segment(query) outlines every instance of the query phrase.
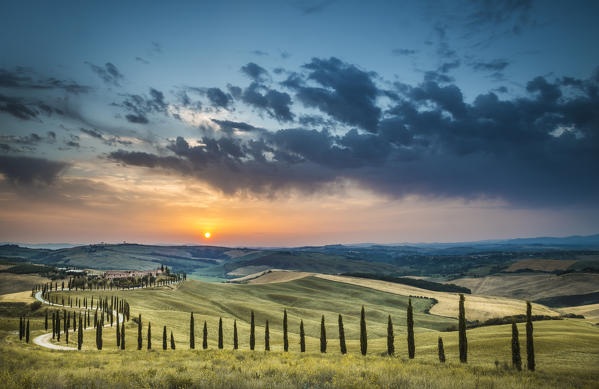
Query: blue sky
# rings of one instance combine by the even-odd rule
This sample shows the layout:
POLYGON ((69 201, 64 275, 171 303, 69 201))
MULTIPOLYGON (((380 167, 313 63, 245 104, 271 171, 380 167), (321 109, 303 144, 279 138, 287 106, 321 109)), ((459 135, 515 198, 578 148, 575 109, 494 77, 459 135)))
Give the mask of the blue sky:
POLYGON ((70 241, 127 240, 194 243, 204 229, 221 230, 214 238, 224 244, 299 244, 368 241, 434 241, 597 232, 599 211, 598 52, 596 48, 598 2, 506 1, 375 2, 343 1, 171 2, 14 2, 1 5, 0 22, 0 189, 4 210, 3 241, 70 241), (163 219, 170 211, 178 215, 161 228, 138 227, 148 221, 147 206, 163 219), (299 212, 288 224, 277 217, 291 203, 299 212), (448 218, 462 215, 467 222, 456 231, 447 231, 448 218), (323 219, 338 221, 315 231, 294 231, 296 225, 323 225, 323 219), (117 231, 105 228, 127 212, 127 227, 117 231), (347 222, 346 212, 354 212, 360 221, 347 222), (31 230, 41 212, 47 219, 31 230), (77 227, 57 229, 56 222, 77 227), (493 215, 495 225, 485 222, 493 215))

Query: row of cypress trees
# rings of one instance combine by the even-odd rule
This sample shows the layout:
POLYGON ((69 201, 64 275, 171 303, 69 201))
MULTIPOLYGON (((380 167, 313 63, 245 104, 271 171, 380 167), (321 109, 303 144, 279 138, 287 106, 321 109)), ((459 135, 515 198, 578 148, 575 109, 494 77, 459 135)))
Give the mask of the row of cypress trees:
MULTIPOLYGON (((411 301, 409 298, 407 312, 407 332, 408 354, 410 359, 414 358, 415 354, 414 328, 413 309, 411 301)), ((366 318, 364 305, 362 307, 360 317, 360 350, 362 355, 367 355, 368 342, 366 326, 366 318)), ((460 328, 460 349, 466 354, 465 317, 465 312, 463 306, 464 299, 462 295, 460 298, 460 315, 464 317, 459 321, 464 323, 460 328)), ((393 324, 389 314, 387 326, 387 353, 392 356, 395 352, 393 324)), ((343 354, 347 353, 347 349, 345 339, 345 334, 342 315, 339 313, 338 320, 340 351, 343 354)), ((324 314, 321 318, 320 335, 320 350, 323 354, 327 352, 327 340, 325 320, 324 314)), ((288 324, 288 317, 286 308, 283 313, 283 348, 285 352, 289 351, 288 324)), ((250 350, 254 350, 256 337, 255 330, 255 315, 253 309, 250 314, 250 325, 249 344, 250 350)), ((195 349, 195 321, 193 311, 190 315, 190 322, 189 345, 190 349, 195 349)), ((303 320, 300 320, 300 326, 299 330, 300 334, 300 352, 305 352, 305 333, 303 320)), ((266 351, 270 351, 270 332, 268 319, 265 323, 265 338, 264 346, 266 351)), ((223 339, 222 318, 219 318, 218 337, 218 348, 223 349, 223 339)), ((238 350, 238 333, 236 320, 234 320, 233 327, 233 348, 238 350)), ((204 321, 203 334, 203 347, 205 350, 208 346, 207 336, 208 338, 207 323, 208 322, 204 321)), ((444 352, 441 338, 439 338, 440 350, 443 351, 443 361, 444 359, 444 352)))
MULTIPOLYGON (((467 363, 467 350, 468 346, 466 332, 467 325, 464 306, 465 300, 464 295, 460 293, 458 312, 459 354, 460 362, 467 363)), ((535 371, 535 362, 531 303, 527 301, 526 323, 527 369, 535 371)), ((409 298, 406 316, 408 356, 411 360, 415 357, 414 325, 413 307, 409 298)), ((512 365, 518 370, 522 370, 518 330, 514 321, 512 327, 512 365)), ((367 354, 367 338, 365 310, 362 305, 360 320, 360 348, 362 356, 367 354)), ((102 350, 102 330, 104 323, 104 315, 99 316, 97 307, 94 317, 94 326, 96 330, 96 344, 98 349, 102 350)), ((387 353, 391 355, 395 354, 393 323, 389 314, 387 326, 387 353)), ((117 321, 116 332, 117 348, 125 349, 125 325, 124 320, 120 326, 117 321)), ((325 318, 322 314, 320 333, 320 352, 327 353, 327 342, 325 318)), ((347 352, 342 314, 338 319, 340 351, 343 355, 347 352)), ((52 312, 52 320, 53 340, 56 336, 60 342, 60 312, 52 312)), ((288 332, 288 318, 286 308, 283 314, 283 346, 285 351, 289 351, 288 332)), ((19 333, 19 340, 25 338, 29 343, 29 320, 25 323, 25 319, 20 316, 19 333)), ((251 351, 255 349, 255 315, 252 309, 250 320, 250 334, 249 343, 251 351)), ((84 320, 86 315, 79 313, 78 349, 82 349, 84 320)), ((195 349, 195 320, 192 312, 190 316, 190 349, 195 349)), ((64 333, 68 344, 68 336, 70 325, 71 315, 64 309, 63 316, 64 333)), ((138 328, 137 350, 141 350, 143 346, 141 313, 137 319, 138 328)), ((218 348, 222 350, 224 346, 222 318, 219 318, 218 333, 218 348)), ((300 351, 305 353, 305 334, 303 320, 300 320, 300 351)), ((444 350, 443 339, 438 337, 438 353, 439 361, 443 363, 446 359, 444 350)), ((265 350, 270 352, 270 333, 268 320, 265 322, 265 350)), ((208 338, 207 322, 204 320, 202 348, 206 349, 208 345, 208 338)), ((239 343, 236 319, 233 330, 233 343, 234 349, 238 349, 239 343)), ((163 327, 163 349, 167 350, 167 326, 163 327)), ((148 322, 147 347, 151 350, 151 324, 148 322)), ((170 336, 170 346, 172 350, 176 347, 172 330, 170 336)), ((75 312, 73 314, 73 332, 77 328, 75 312)), ((48 311, 46 311, 44 328, 48 329, 48 311)), ((87 322, 89 323, 89 311, 87 311, 87 322)), ((102 304, 102 309, 107 305, 102 304)))
MULTIPOLYGON (((465 310, 465 296, 460 293, 458 309, 458 322, 459 354, 460 362, 467 363, 468 357, 468 344, 466 332, 467 324, 465 310)), ((412 360, 415 356, 414 321, 413 306, 409 298, 406 317, 408 356, 412 360)), ((534 349, 532 330, 531 302, 527 302, 527 323, 526 321, 528 369, 535 370, 534 349)), ((367 355, 367 336, 365 312, 364 306, 362 306, 360 318, 360 350, 362 355, 367 355)), ((517 326, 513 323, 512 330, 513 334, 512 343, 513 365, 520 371, 521 366, 517 326)), ((395 352, 395 340, 391 315, 389 315, 387 326, 387 353, 392 356, 395 352)), ((320 343, 320 352, 327 353, 327 338, 324 314, 321 318, 320 343)), ((339 315, 338 320, 340 351, 343 354, 347 353, 342 315, 339 315)), ((283 348, 286 353, 289 349, 288 332, 288 318, 286 308, 283 313, 283 348)), ((255 350, 255 317, 253 309, 250 316, 250 330, 249 345, 251 350, 255 350)), ((195 320, 192 312, 190 318, 190 349, 195 349, 195 320)), ((446 361, 443 339, 438 337, 438 357, 441 364, 446 361)), ((300 351, 305 353, 305 334, 303 320, 300 320, 300 351)), ((270 351, 269 323, 266 319, 265 328, 265 350, 270 351)), ((219 318, 218 348, 223 349, 222 318, 219 318)), ((238 340, 237 325, 235 319, 233 337, 234 349, 238 349, 238 340)), ((204 320, 203 343, 203 348, 207 349, 207 324, 204 320)))
POLYGON ((30 336, 30 326, 29 319, 25 319, 22 315, 19 318, 19 340, 22 341, 24 337, 27 344, 28 342, 29 344, 30 336))
MULTIPOLYGON (((86 277, 70 277, 67 282, 66 290, 79 290, 83 291, 88 290, 116 290, 124 290, 143 287, 162 286, 172 284, 186 280, 186 273, 174 273, 169 275, 169 279, 157 281, 147 277, 141 278, 139 282, 131 285, 121 286, 113 281, 104 278, 97 280, 87 280, 86 277)), ((58 281, 44 284, 37 284, 32 287, 32 295, 41 290, 44 293, 51 291, 65 291, 65 284, 64 279, 59 286, 58 281)))

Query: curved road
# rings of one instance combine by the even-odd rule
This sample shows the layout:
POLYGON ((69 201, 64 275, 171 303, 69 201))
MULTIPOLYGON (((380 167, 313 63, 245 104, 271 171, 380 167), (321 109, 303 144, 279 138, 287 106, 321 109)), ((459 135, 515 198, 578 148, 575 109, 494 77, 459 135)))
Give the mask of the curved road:
MULTIPOLYGON (((77 350, 77 347, 71 347, 53 344, 50 341, 52 337, 52 333, 48 333, 37 336, 33 340, 33 342, 38 345, 47 348, 55 350, 77 350)), ((44 304, 65 308, 64 306, 56 304, 51 303, 42 297, 42 292, 38 291, 35 295, 36 299, 44 304)), ((119 324, 123 322, 124 318, 122 314, 113 311, 117 316, 117 323, 119 324)), ((91 327, 87 327, 83 330, 93 329, 95 327, 91 327)), ((104 327, 109 327, 111 324, 105 324, 104 327)), ((65 290, 69 290, 66 287, 65 290)), ((92 310, 91 308, 86 310, 92 310)))

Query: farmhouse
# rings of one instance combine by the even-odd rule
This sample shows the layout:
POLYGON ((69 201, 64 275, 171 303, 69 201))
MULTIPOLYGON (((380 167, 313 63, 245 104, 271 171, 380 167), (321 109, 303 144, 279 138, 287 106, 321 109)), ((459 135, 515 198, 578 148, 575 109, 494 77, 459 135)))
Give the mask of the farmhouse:
POLYGON ((157 270, 146 270, 148 271, 133 270, 129 271, 125 270, 116 270, 106 271, 104 275, 105 279, 113 279, 133 277, 143 277, 148 275, 155 277, 163 272, 159 269, 157 270))

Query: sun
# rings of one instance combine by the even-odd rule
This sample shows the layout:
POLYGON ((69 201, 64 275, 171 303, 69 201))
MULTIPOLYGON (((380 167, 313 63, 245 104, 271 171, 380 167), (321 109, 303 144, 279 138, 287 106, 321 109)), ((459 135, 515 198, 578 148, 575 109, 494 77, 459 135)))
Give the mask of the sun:
POLYGON ((209 232, 205 232, 204 235, 205 238, 208 239, 211 237, 211 233, 209 232))

